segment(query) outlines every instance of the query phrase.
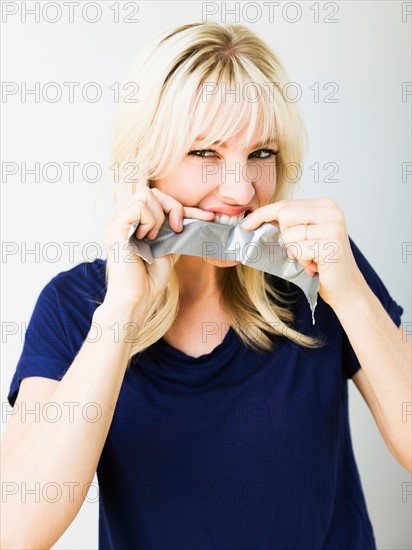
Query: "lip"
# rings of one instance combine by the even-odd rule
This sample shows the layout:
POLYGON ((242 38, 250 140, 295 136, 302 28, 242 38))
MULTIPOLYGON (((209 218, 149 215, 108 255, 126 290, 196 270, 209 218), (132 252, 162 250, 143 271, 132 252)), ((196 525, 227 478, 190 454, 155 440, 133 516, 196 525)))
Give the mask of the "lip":
POLYGON ((239 208, 231 207, 210 207, 203 210, 207 211, 220 214, 223 215, 227 215, 231 217, 233 216, 237 216, 249 210, 250 211, 254 210, 254 208, 252 207, 237 207, 239 208))

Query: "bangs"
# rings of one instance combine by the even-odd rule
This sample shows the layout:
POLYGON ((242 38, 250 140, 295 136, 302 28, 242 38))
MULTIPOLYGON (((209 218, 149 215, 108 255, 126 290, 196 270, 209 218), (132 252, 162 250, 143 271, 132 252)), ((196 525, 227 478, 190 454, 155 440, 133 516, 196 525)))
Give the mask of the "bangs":
POLYGON ((194 106, 189 116, 190 124, 188 135, 189 146, 195 141, 199 143, 199 147, 206 147, 212 144, 220 145, 239 133, 240 139, 240 146, 245 149, 251 148, 257 141, 262 144, 277 140, 281 137, 279 133, 281 114, 281 103, 278 108, 272 89, 260 82, 245 79, 227 84, 227 80, 221 79, 215 82, 211 79, 201 85, 197 91, 194 100, 194 106))

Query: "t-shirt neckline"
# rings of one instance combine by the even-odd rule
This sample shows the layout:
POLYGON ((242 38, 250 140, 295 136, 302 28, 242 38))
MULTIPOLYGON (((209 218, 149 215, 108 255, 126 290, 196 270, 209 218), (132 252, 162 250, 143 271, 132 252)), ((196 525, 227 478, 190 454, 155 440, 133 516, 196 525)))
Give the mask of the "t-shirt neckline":
POLYGON ((163 337, 158 340, 155 345, 157 349, 163 356, 166 355, 179 361, 180 366, 189 366, 195 364, 202 364, 206 367, 214 363, 214 359, 219 356, 233 353, 240 345, 240 340, 235 330, 230 326, 228 331, 221 342, 210 352, 196 357, 189 355, 166 342, 163 337))

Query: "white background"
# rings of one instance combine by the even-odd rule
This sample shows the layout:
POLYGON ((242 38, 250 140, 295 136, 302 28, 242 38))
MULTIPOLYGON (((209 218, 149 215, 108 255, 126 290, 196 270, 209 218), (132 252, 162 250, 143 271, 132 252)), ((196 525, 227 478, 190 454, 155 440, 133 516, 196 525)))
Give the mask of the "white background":
MULTIPOLYGON (((411 321, 411 256, 402 258, 403 243, 411 243, 411 177, 402 180, 402 163, 410 162, 411 137, 410 116, 411 96, 402 102, 402 82, 411 82, 411 17, 402 22, 402 1, 346 1, 332 4, 339 6, 335 24, 323 21, 334 9, 318 2, 320 22, 314 23, 314 2, 298 2, 302 17, 293 23, 297 13, 291 2, 282 16, 283 1, 274 9, 275 21, 269 21, 269 8, 262 3, 240 2, 239 17, 228 15, 225 22, 237 22, 248 26, 271 45, 286 67, 290 80, 299 83, 302 93, 300 105, 307 123, 311 145, 301 183, 295 197, 333 197, 345 213, 348 233, 383 280, 391 295, 405 310, 402 320, 405 328, 411 321), (337 182, 324 181, 327 174, 322 168, 328 162, 338 163, 337 182), (333 88, 322 89, 329 82, 338 83, 337 104, 322 101, 333 88), (311 168, 316 163, 320 164, 320 180, 315 182, 311 168), (318 81, 321 98, 316 102, 311 88, 318 81), (263 14, 254 22, 257 3, 263 14)), ((121 81, 139 49, 149 38, 171 26, 202 20, 203 2, 138 2, 137 22, 125 24, 122 19, 133 10, 119 3, 120 22, 114 23, 113 2, 100 2, 102 17, 98 23, 88 23, 77 8, 73 24, 68 21, 68 9, 62 6, 62 19, 53 25, 41 16, 47 2, 40 2, 40 23, 28 14, 26 23, 22 21, 23 2, 13 3, 19 11, 4 22, 2 44, 3 82, 16 82, 20 89, 24 81, 30 89, 36 82, 59 82, 65 92, 58 103, 35 102, 32 95, 23 103, 20 92, 2 100, 2 162, 26 163, 31 168, 35 162, 95 162, 108 167, 114 95, 108 86, 121 81), (99 82, 103 92, 102 101, 88 104, 76 88, 74 103, 70 103, 62 82, 99 82)), ((66 172, 57 183, 37 182, 28 174, 26 183, 21 182, 21 174, 2 179, 2 242, 15 243, 17 254, 3 257, 2 320, 3 338, 1 399, 4 413, 9 386, 23 346, 24 326, 28 321, 39 293, 51 278, 81 262, 94 259, 98 253, 90 247, 87 258, 82 253, 82 245, 92 242, 103 243, 102 232, 111 213, 111 196, 102 180, 95 184, 78 177, 70 184, 66 172), (58 261, 52 261, 57 250, 45 247, 50 242, 57 243, 63 257, 58 261), (77 242, 75 258, 70 259, 65 242, 77 242), (33 250, 38 242, 38 254, 21 255, 24 247, 33 250), (18 327, 16 334, 6 335, 11 323, 18 327)), ((350 417, 355 453, 379 550, 411 548, 410 517, 412 496, 402 496, 403 484, 411 481, 411 475, 395 461, 382 439, 371 413, 353 383, 349 382, 350 417)), ((97 549, 98 503, 85 502, 77 517, 54 548, 65 549, 97 549)), ((219 12, 209 19, 223 22, 224 3, 208 3, 219 12)), ((54 19, 56 11, 50 5, 45 16, 54 19)), ((3 414, 1 426, 3 433, 7 417, 3 414)), ((226 9, 235 8, 235 2, 227 2, 226 9)), ((94 18, 95 10, 91 8, 87 16, 94 18)))

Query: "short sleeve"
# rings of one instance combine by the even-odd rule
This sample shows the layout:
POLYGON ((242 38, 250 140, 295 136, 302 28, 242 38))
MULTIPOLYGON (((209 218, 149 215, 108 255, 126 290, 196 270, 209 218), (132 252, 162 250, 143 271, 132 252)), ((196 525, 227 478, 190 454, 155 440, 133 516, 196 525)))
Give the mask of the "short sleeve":
POLYGON ((74 359, 75 353, 69 344, 68 332, 69 328, 69 323, 63 312, 53 279, 42 290, 37 300, 26 330, 22 352, 15 371, 7 398, 12 407, 15 403, 22 379, 31 376, 40 376, 57 380, 61 380, 74 359))
MULTIPOLYGON (((380 301, 382 305, 398 328, 401 324, 401 320, 404 310, 390 295, 386 287, 376 272, 349 236, 350 243, 355 260, 368 285, 380 301)), ((361 368, 360 364, 345 332, 344 334, 343 341, 343 358, 344 370, 347 378, 352 378, 355 373, 361 368)))

